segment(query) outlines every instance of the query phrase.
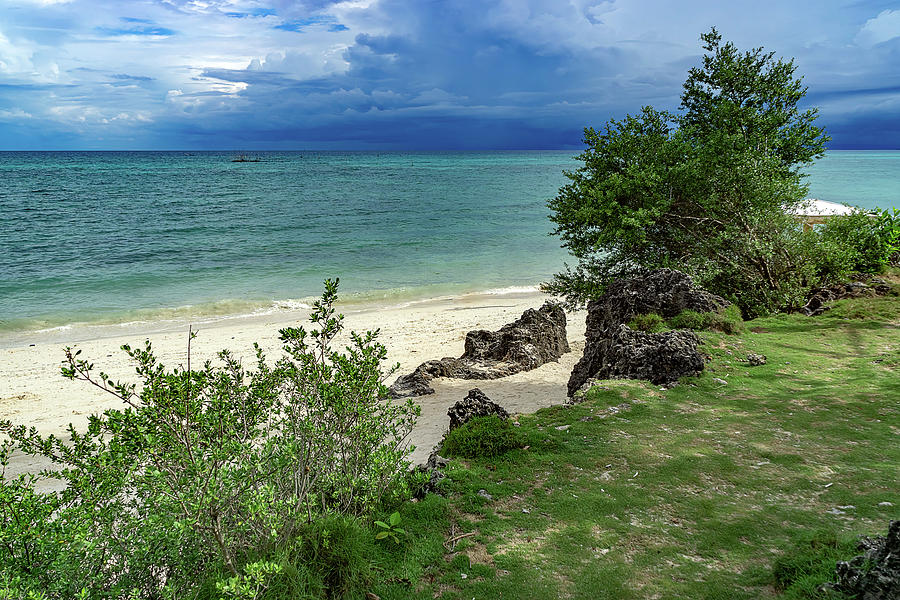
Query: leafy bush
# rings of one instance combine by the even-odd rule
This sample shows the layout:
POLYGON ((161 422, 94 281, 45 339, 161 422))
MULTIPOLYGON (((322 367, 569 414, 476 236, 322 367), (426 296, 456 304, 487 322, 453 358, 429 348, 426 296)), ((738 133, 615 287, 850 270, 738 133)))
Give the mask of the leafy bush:
POLYGON ((665 328, 665 320, 659 315, 655 313, 647 313, 649 314, 635 315, 627 325, 632 330, 650 333, 659 332, 665 328))
MULTIPOLYGON (((33 477, 7 478, 0 471, 0 537, 0 570, 20 597, 39 590, 49 598, 189 598, 207 573, 226 572, 238 596, 262 587, 261 579, 281 576, 263 559, 279 548, 292 548, 299 536, 301 554, 319 546, 303 538, 321 532, 320 547, 327 548, 336 525, 329 515, 368 516, 386 495, 402 496, 407 493, 407 437, 420 410, 411 400, 399 405, 387 400, 382 367, 386 354, 375 333, 351 334, 351 345, 342 353, 331 347, 342 326, 342 316, 334 313, 338 282, 328 280, 310 318, 316 329, 288 328, 280 331, 285 355, 271 367, 257 345, 255 371, 247 371, 227 350, 220 353, 221 367, 206 362, 200 370, 191 369, 189 336, 187 367, 168 370, 156 359, 149 341, 143 349, 123 348, 136 363, 140 384, 115 382, 67 348, 64 376, 88 382, 120 398, 126 407, 92 416, 84 434, 70 426, 67 441, 3 421, 0 430, 11 439, 3 444, 3 456, 14 447, 27 454, 49 458, 56 466, 45 475, 67 483, 62 493, 35 494, 33 477)), ((344 567, 323 579, 329 591, 343 587, 344 567)))
POLYGON ((846 253, 846 265, 849 270, 867 273, 880 273, 894 260, 900 248, 900 210, 889 211, 885 210, 873 215, 859 210, 846 215, 835 216, 829 219, 822 230, 821 236, 824 242, 844 249, 846 253))
POLYGON ((443 450, 447 455, 468 458, 478 458, 498 456, 510 450, 526 445, 525 438, 518 428, 512 425, 509 420, 503 420, 495 415, 477 417, 448 433, 443 442, 443 450))

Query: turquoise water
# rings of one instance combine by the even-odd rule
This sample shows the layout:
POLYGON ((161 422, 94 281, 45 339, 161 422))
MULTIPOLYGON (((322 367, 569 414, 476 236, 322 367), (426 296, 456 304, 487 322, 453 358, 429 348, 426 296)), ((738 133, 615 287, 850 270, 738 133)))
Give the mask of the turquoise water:
POLYGON ((559 268, 565 255, 550 232, 545 203, 563 182, 562 169, 572 167, 572 151, 558 152, 428 153, 261 153, 259 163, 233 163, 231 153, 0 153, 0 331, 48 328, 73 322, 124 321, 214 313, 247 313, 277 306, 295 306, 320 292, 325 277, 340 277, 345 298, 396 301, 510 286, 537 285, 559 268))
MULTIPOLYGON (((575 167, 572 151, 528 152, 403 153, 277 152, 259 154, 262 163, 233 163, 231 153, 135 152, 83 153, 0 153, 0 333, 52 328, 76 322, 106 323, 219 314, 243 314, 301 306, 320 292, 323 278, 340 276, 344 297, 365 301, 399 302, 451 294, 536 285, 560 269, 567 256, 552 236, 545 203, 565 181, 561 170, 575 167)), ((811 196, 865 206, 900 204, 900 152, 834 152, 810 170, 811 196)))
POLYGON ((878 207, 883 208, 900 207, 900 151, 832 151, 806 171, 809 175, 807 182, 810 186, 809 195, 814 198, 858 206, 868 209, 878 207))

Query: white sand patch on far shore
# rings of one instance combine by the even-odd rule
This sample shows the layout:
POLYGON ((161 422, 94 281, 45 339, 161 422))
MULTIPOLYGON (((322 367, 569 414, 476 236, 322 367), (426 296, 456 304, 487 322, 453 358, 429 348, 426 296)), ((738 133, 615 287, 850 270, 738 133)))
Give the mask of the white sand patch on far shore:
MULTIPOLYGON (((105 334, 81 341, 76 330, 71 330, 70 343, 56 330, 52 341, 43 341, 36 333, 33 345, 0 349, 0 418, 37 428, 42 434, 64 434, 69 422, 84 430, 89 415, 122 406, 120 400, 85 383, 66 380, 59 374, 66 344, 82 350, 82 356, 115 379, 136 381, 133 364, 120 348, 124 343, 139 347, 149 338, 160 361, 169 367, 186 364, 187 329, 149 331, 122 332, 122 327, 110 327, 105 334)), ((502 295, 476 294, 423 302, 402 307, 342 306, 347 331, 381 330, 380 340, 388 349, 388 364, 400 363, 400 369, 387 382, 414 369, 422 361, 462 355, 465 334, 472 329, 495 330, 519 317, 526 308, 537 308, 549 297, 532 291, 502 295)), ((567 334, 572 350, 558 362, 544 365, 535 370, 492 381, 435 380, 435 394, 417 398, 423 411, 410 440, 417 447, 412 457, 414 462, 423 462, 448 425, 447 409, 476 386, 512 413, 526 413, 565 401, 568 376, 583 351, 584 312, 568 314, 567 334)), ((199 335, 192 343, 192 365, 200 365, 227 347, 251 369, 255 363, 252 346, 257 341, 272 361, 279 356, 278 329, 307 323, 308 310, 220 321, 199 328, 199 335)), ((23 456, 14 456, 6 475, 36 471, 41 465, 23 456)))

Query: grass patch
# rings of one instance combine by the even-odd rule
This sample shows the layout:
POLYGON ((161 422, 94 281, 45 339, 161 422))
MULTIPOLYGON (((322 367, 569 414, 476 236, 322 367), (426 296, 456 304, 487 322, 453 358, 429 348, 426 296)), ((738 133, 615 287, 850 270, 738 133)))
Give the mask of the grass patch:
POLYGON ((508 420, 504 420, 494 415, 476 417, 449 432, 443 442, 442 449, 446 455, 466 458, 493 457, 503 454, 512 449, 524 447, 526 443, 525 438, 518 428, 508 420))
MULTIPOLYGON (((577 406, 557 406, 519 417, 520 432, 530 443, 496 456, 451 461, 445 483, 450 498, 434 500, 447 510, 423 522, 404 512, 404 527, 431 541, 430 551, 414 557, 418 541, 395 551, 409 580, 378 583, 372 591, 382 598, 618 598, 708 598, 712 599, 815 598, 807 593, 844 553, 857 534, 881 535, 890 519, 900 518, 900 443, 900 384, 895 363, 900 342, 900 302, 890 297, 839 302, 824 316, 779 315, 748 322, 749 332, 737 337, 713 331, 701 333, 711 358, 704 375, 667 390, 637 381, 604 381, 577 406), (767 355, 768 364, 750 368, 744 359, 749 352, 767 355), (799 551, 805 545, 819 560, 799 551), (435 554, 435 538, 445 543, 435 554)), ((398 577, 388 561, 383 579, 398 577)))
POLYGON ((825 582, 833 582, 836 562, 849 559, 857 555, 855 538, 847 536, 840 537, 833 531, 822 531, 804 534, 797 542, 792 552, 787 553, 775 561, 773 573, 777 585, 784 590, 784 599, 789 600, 823 599, 836 600, 844 597, 836 592, 824 593, 818 588, 825 582))
POLYGON ((689 329, 697 331, 711 331, 732 334, 742 334, 746 329, 737 305, 730 305, 722 313, 714 312, 701 313, 691 310, 686 310, 667 320, 655 313, 637 315, 626 325, 633 330, 650 333, 654 333, 672 329, 689 329))

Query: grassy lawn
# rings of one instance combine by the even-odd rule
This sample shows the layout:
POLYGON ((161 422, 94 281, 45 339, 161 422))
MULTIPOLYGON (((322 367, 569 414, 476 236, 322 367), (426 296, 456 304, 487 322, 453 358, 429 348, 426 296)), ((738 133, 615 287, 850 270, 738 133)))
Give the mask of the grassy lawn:
POLYGON ((860 534, 884 534, 889 520, 900 515, 900 299, 888 297, 841 302, 823 316, 782 315, 748 322, 744 335, 702 334, 711 359, 704 374, 668 390, 637 381, 609 381, 591 391, 586 401, 574 407, 557 406, 517 418, 530 446, 493 459, 453 460, 444 484, 448 499, 432 496, 400 508, 408 537, 399 544, 383 543, 377 560, 387 582, 372 590, 383 599, 394 598, 623 598, 781 598, 772 573, 775 560, 795 554, 804 542, 829 536, 845 542, 860 534), (767 355, 767 365, 751 367, 743 360, 749 352, 767 355))

